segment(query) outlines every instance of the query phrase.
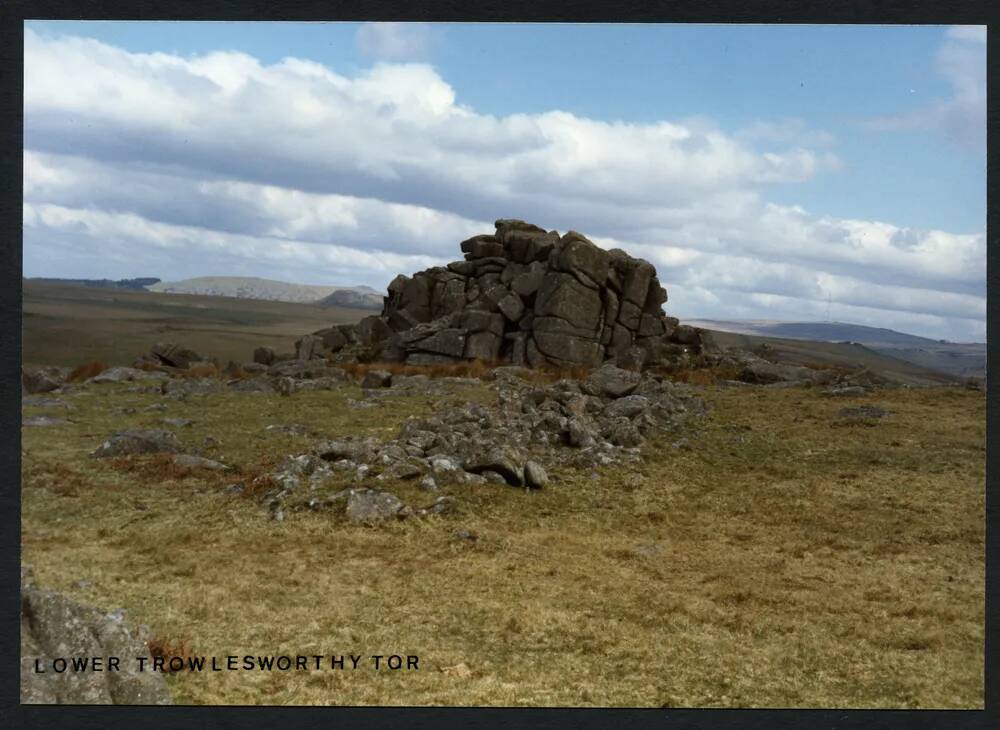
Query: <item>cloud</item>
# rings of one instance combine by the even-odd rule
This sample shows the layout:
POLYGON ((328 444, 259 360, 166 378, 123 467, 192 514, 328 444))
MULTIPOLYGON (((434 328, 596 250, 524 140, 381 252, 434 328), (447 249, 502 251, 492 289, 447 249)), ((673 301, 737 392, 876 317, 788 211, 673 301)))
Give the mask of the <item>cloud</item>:
POLYGON ((356 33, 355 41, 362 54, 370 58, 393 61, 423 59, 428 55, 434 43, 435 37, 434 29, 427 25, 419 23, 387 22, 373 22, 363 24, 356 33))
POLYGON ((935 71, 951 86, 951 96, 923 107, 896 115, 874 119, 866 123, 869 128, 878 131, 913 129, 942 132, 957 144, 985 153, 986 141, 986 26, 956 26, 949 29, 935 59, 935 71))
POLYGON ((736 136, 741 139, 753 142, 775 143, 800 147, 830 147, 836 142, 833 135, 827 131, 808 128, 803 120, 796 118, 786 118, 778 120, 756 120, 752 124, 737 132, 736 136))
POLYGON ((977 43, 985 45, 987 41, 987 26, 952 26, 946 32, 946 37, 953 40, 977 43))
POLYGON ((378 63, 349 77, 315 62, 289 58, 267 65, 243 53, 217 52, 195 57, 133 53, 88 39, 25 33, 24 263, 26 275, 183 277, 227 274, 258 275, 310 283, 365 284, 381 288, 396 274, 456 259, 459 240, 491 229, 494 218, 520 217, 550 228, 582 230, 603 246, 617 246, 655 262, 670 293, 669 309, 684 316, 733 316, 746 310, 758 317, 797 319, 832 302, 874 324, 916 322, 933 336, 972 337, 983 331, 985 234, 912 229, 888 222, 838 219, 766 201, 773 185, 793 185, 839 169, 832 137, 795 119, 763 120, 731 135, 707 120, 663 120, 650 123, 604 122, 558 110, 496 117, 468 108, 433 67, 422 63, 378 63))

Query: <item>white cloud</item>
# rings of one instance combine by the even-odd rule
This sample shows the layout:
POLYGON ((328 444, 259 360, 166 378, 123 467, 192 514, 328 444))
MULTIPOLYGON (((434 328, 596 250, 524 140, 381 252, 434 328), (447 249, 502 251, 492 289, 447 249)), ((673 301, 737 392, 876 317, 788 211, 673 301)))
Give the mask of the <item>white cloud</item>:
POLYGON ((830 133, 823 130, 810 129, 803 120, 796 118, 785 118, 777 120, 757 120, 743 129, 738 131, 736 136, 741 139, 756 142, 787 144, 803 147, 829 147, 835 143, 835 137, 830 133))
POLYGON ((895 115, 871 120, 866 124, 869 128, 882 131, 913 129, 941 131, 956 143, 986 153, 986 26, 954 26, 949 29, 935 59, 935 71, 951 86, 951 96, 924 107, 895 115))
POLYGON ((356 44, 361 52, 371 58, 391 61, 422 59, 429 53, 434 41, 434 31, 430 26, 419 23, 389 22, 372 22, 363 24, 356 33, 356 44))
POLYGON ((946 33, 947 37, 955 40, 986 44, 987 40, 987 26, 951 26, 946 33))
POLYGON ((836 219, 766 202, 767 186, 800 182, 839 167, 830 136, 794 120, 762 120, 732 135, 705 120, 678 120, 641 124, 592 120, 558 110, 494 117, 461 105, 450 85, 428 64, 381 64, 349 77, 314 62, 290 58, 267 66, 244 54, 223 52, 188 58, 162 54, 134 54, 86 39, 45 37, 25 32, 25 270, 27 275, 158 276, 166 279, 235 273, 316 283, 385 285, 393 275, 458 258, 458 241, 491 228, 495 217, 521 217, 549 228, 582 230, 604 246, 620 246, 657 264, 675 312, 687 316, 734 316, 744 311, 771 318, 800 318, 816 304, 825 312, 827 298, 874 324, 909 321, 945 336, 978 336, 985 306, 985 235, 911 229, 883 222, 836 219))

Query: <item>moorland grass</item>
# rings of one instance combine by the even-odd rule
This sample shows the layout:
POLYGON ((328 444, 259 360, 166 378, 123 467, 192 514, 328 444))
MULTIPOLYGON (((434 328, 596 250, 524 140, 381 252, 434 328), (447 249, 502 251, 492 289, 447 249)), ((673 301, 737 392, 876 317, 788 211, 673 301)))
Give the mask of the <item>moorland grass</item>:
MULTIPOLYGON (((292 395, 225 393, 172 402, 110 383, 69 397, 71 425, 23 429, 22 550, 39 583, 108 610, 124 606, 129 620, 150 626, 160 654, 416 654, 419 671, 371 671, 171 673, 166 679, 177 702, 200 704, 469 705, 739 707, 983 707, 985 400, 982 393, 949 388, 887 390, 859 398, 824 398, 811 389, 701 388, 710 412, 697 431, 650 438, 640 464, 588 472, 552 468, 553 484, 537 493, 496 485, 441 488, 459 498, 458 514, 414 519, 378 528, 354 527, 332 513, 293 512, 277 523, 254 501, 225 493, 225 484, 259 475, 286 455, 306 452, 316 437, 265 432, 270 423, 302 423, 323 436, 393 436, 405 417, 433 412, 442 400, 429 394, 389 397, 372 409, 351 409, 346 399, 361 397, 357 385, 292 395), (87 456, 109 433, 124 427, 157 426, 165 417, 189 417, 194 423, 175 432, 192 449, 215 437, 203 453, 239 469, 232 475, 171 469, 161 457, 97 460, 87 456), (841 422, 839 409, 865 403, 880 404, 892 413, 874 424, 841 422), (454 538, 459 528, 475 533, 477 540, 454 538), (447 669, 464 663, 470 673, 447 669), (145 410, 162 401, 167 410, 145 410)), ((415 507, 433 500, 410 481, 384 484, 415 507)), ((488 401, 494 397, 486 384, 459 389, 447 399, 488 401)))

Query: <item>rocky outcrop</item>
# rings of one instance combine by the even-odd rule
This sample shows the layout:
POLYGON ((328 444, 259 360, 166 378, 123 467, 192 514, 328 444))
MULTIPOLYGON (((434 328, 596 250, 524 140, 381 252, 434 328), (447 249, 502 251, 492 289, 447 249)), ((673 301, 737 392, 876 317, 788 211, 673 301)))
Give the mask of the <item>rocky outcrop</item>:
POLYGON ((59 593, 39 588, 32 584, 30 569, 22 571, 20 629, 21 651, 20 690, 22 704, 70 704, 79 705, 102 704, 166 705, 173 704, 162 672, 150 670, 150 653, 146 644, 144 627, 133 629, 126 625, 121 612, 108 613, 80 604, 59 593), (58 661, 84 660, 91 662, 87 671, 57 670, 58 661), (138 669, 138 657, 147 657, 145 672, 138 669), (94 669, 93 658, 99 659, 101 670, 94 669), (117 669, 113 668, 112 658, 117 660, 117 669))
POLYGON ((381 314, 366 317, 358 325, 332 327, 309 335, 298 342, 300 360, 323 354, 342 360, 393 361, 425 365, 474 359, 532 367, 548 365, 597 367, 608 361, 635 372, 653 364, 677 364, 712 349, 705 331, 681 325, 662 311, 668 295, 651 264, 617 249, 605 250, 574 230, 562 235, 521 220, 496 220, 494 234, 476 236, 461 243, 464 260, 397 277, 389 284, 381 314))
MULTIPOLYGON (((495 403, 441 403, 430 416, 407 418, 395 437, 383 442, 374 437, 329 439, 316 442, 309 453, 289 457, 274 471, 257 479, 251 489, 275 516, 289 509, 347 509, 348 520, 372 523, 411 515, 399 503, 385 496, 384 490, 328 493, 331 486, 343 487, 345 480, 360 485, 356 488, 413 480, 429 492, 448 484, 480 485, 490 483, 541 490, 551 483, 547 467, 571 466, 589 468, 639 460, 639 447, 651 434, 682 429, 704 414, 705 404, 690 388, 646 373, 641 375, 607 363, 582 380, 565 379, 545 386, 520 377, 524 369, 507 366, 494 369, 491 387, 496 393, 495 403)), ((429 512, 415 509, 412 515, 439 513, 446 508, 439 505, 429 512)), ((390 391, 403 387, 394 381, 390 391)), ((371 390, 371 398, 385 391, 371 390)))

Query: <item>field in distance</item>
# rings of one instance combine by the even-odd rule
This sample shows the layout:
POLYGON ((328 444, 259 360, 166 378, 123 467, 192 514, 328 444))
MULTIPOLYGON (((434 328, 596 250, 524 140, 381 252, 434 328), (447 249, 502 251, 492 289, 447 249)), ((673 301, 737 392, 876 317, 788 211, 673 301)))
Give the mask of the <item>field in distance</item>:
POLYGON ((355 322, 371 314, 371 310, 223 297, 104 289, 24 281, 22 304, 22 361, 25 366, 54 365, 71 367, 94 359, 109 365, 130 365, 138 354, 147 353, 157 341, 176 341, 207 356, 216 357, 224 364, 228 360, 249 361, 256 346, 271 346, 277 351, 292 352, 297 337, 334 324, 355 322))

